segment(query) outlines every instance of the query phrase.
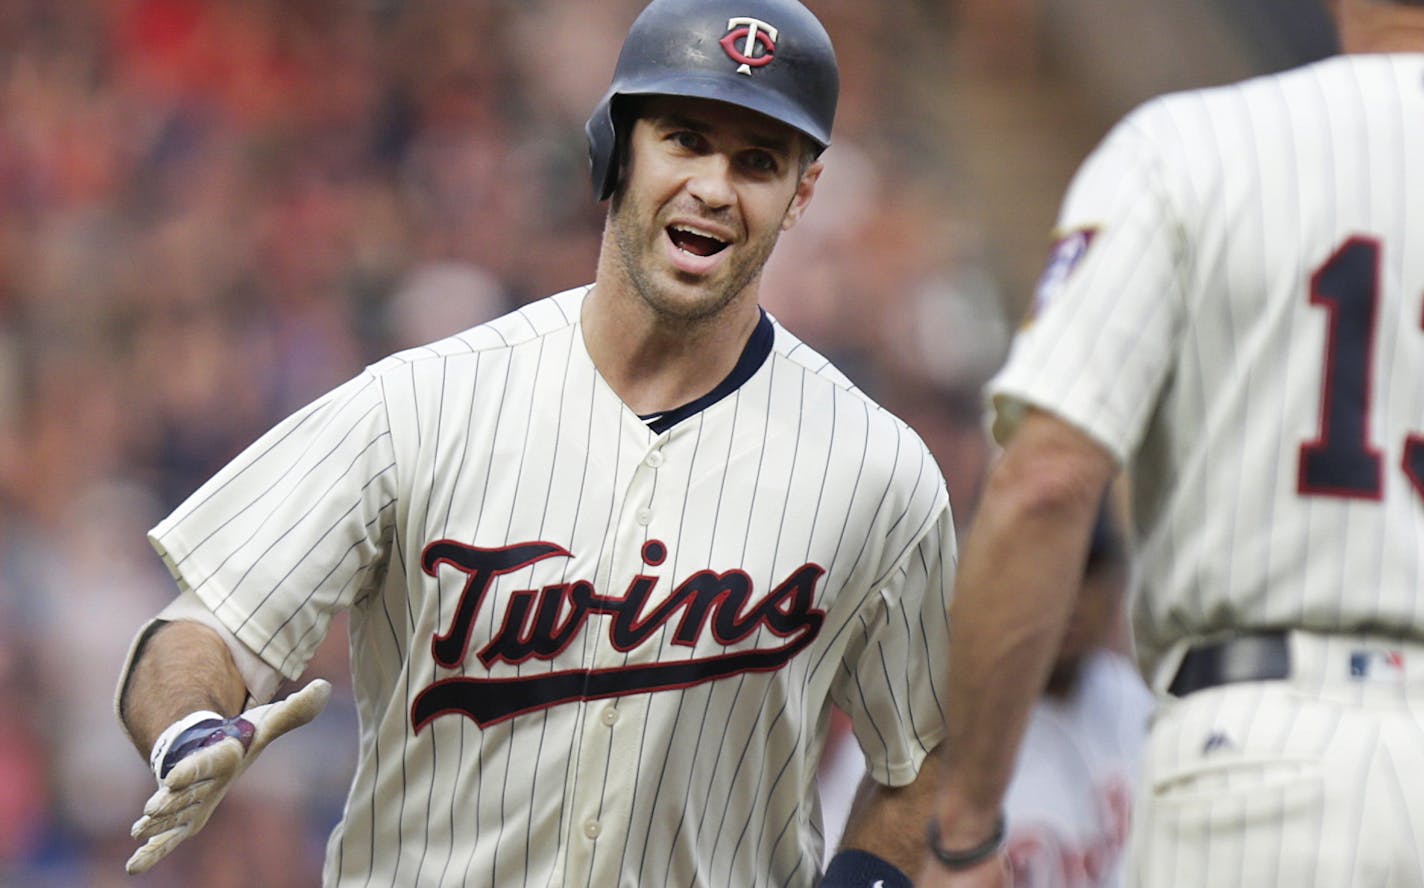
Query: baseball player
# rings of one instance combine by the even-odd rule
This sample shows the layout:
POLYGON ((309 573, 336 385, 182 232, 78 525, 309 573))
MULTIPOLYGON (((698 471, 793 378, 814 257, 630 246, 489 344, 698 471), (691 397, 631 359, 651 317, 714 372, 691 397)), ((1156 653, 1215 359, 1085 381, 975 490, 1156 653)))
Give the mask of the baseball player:
POLYGON ((1001 884, 1000 810, 1016 747, 1072 604, 1072 583, 1083 562, 1096 504, 1119 466, 1130 466, 1140 543, 1131 615, 1139 667, 1164 701, 1150 731, 1129 853, 1129 885, 1347 886, 1424 885, 1424 556, 1424 71, 1424 2, 1340 0, 1333 5, 1345 53, 1289 72, 1151 101, 1121 122, 1082 166, 1063 203, 1060 240, 1040 290, 1036 313, 991 384, 995 434, 1005 446, 967 539, 956 590, 948 693, 949 759, 921 883, 929 886, 1001 884))
POLYGON ((215 803, 266 744, 313 717, 329 690, 320 678, 285 700, 269 702, 278 680, 298 678, 337 613, 347 611, 361 746, 343 817, 326 846, 325 886, 810 886, 821 880, 822 832, 814 781, 832 704, 850 714, 871 776, 821 885, 905 886, 919 860, 937 772, 926 764, 944 732, 933 667, 947 656, 947 599, 956 550, 944 479, 920 439, 758 307, 760 273, 781 232, 796 224, 813 197, 836 106, 839 74, 827 32, 795 0, 653 0, 631 26, 610 89, 587 124, 595 194, 611 199, 594 283, 535 302, 490 323, 383 360, 278 425, 204 485, 149 535, 182 589, 177 602, 138 634, 119 692, 119 716, 161 783, 133 831, 140 845, 128 869, 142 872, 202 827, 215 803))

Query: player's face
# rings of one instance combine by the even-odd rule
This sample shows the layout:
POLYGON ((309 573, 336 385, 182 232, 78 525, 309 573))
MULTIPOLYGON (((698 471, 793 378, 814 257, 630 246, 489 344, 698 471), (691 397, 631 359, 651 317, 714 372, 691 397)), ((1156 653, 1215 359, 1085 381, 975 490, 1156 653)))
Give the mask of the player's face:
POLYGON ((797 223, 812 194, 821 165, 803 163, 804 138, 794 130, 760 114, 715 101, 668 97, 646 98, 628 138, 628 163, 613 201, 610 223, 621 269, 641 300, 661 316, 686 321, 712 317, 743 293, 755 302, 755 286, 780 234, 797 223))

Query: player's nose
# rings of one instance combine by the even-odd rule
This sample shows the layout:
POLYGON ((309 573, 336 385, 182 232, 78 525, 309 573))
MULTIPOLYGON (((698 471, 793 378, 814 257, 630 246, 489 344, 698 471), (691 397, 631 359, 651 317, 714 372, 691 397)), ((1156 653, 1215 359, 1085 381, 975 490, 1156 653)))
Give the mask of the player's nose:
POLYGON ((735 192, 732 181, 732 167, 730 158, 717 152, 712 152, 697 159, 696 163, 687 180, 687 191, 705 206, 711 209, 718 209, 729 206, 735 201, 735 192))

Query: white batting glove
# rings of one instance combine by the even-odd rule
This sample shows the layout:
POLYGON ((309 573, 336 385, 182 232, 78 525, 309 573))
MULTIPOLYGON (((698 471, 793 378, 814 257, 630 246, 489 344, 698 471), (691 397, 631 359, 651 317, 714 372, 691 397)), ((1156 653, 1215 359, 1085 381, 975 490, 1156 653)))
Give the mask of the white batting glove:
POLYGON ((160 787, 144 806, 143 815, 132 826, 131 835, 144 843, 125 864, 128 874, 143 873, 203 827, 235 778, 240 775, 272 740, 311 721, 325 707, 331 692, 330 682, 317 678, 302 689, 282 700, 249 709, 236 718, 225 718, 213 712, 196 712, 171 725, 157 740, 149 759, 160 787))

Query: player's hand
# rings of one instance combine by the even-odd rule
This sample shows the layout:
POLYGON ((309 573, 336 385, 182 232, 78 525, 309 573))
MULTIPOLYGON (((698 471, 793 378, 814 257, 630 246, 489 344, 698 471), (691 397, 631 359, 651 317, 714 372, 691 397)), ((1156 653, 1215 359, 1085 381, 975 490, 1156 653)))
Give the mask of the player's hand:
POLYGON ((184 840, 201 829, 234 780, 277 737, 311 721, 325 707, 331 692, 330 682, 318 678, 285 699, 253 708, 232 719, 210 719, 178 733, 152 762, 160 789, 144 804, 143 815, 132 825, 131 836, 145 843, 130 857, 125 867, 130 874, 145 872, 184 840))
POLYGON ((1012 888, 1013 882, 1006 855, 1001 852, 972 867, 961 870, 950 870, 931 857, 927 861, 915 883, 918 888, 1012 888))

